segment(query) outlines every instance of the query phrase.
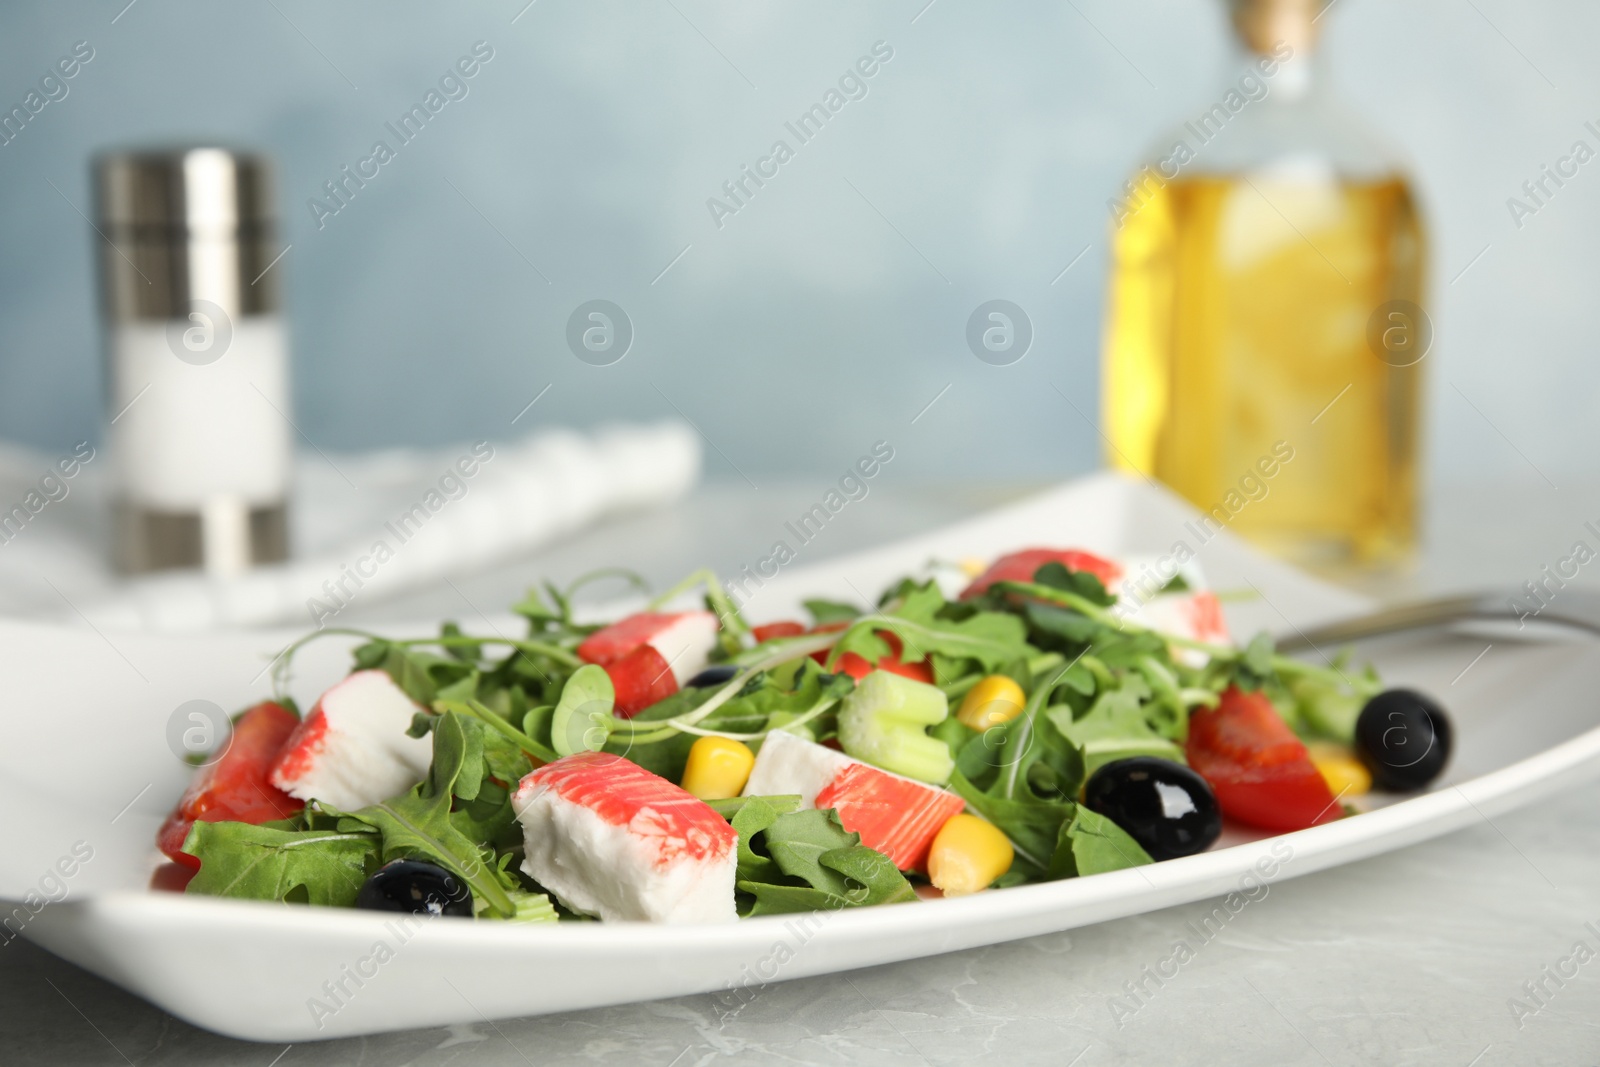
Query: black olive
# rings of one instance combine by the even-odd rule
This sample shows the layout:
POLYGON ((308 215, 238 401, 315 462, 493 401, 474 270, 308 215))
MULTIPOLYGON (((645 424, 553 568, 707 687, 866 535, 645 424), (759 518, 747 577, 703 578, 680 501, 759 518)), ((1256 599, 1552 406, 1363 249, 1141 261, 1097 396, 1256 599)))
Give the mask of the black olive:
POLYGON ((1200 853, 1216 841, 1222 830, 1222 814, 1211 788, 1199 774, 1183 764, 1155 757, 1141 756, 1114 761, 1097 769, 1088 781, 1085 793, 1086 807, 1112 820, 1158 861, 1200 853))
POLYGON ((1383 691, 1366 703, 1358 719, 1355 734, 1355 751, 1371 774, 1376 788, 1392 791, 1414 791, 1427 786, 1441 773, 1450 756, 1452 745, 1452 727, 1443 709, 1429 697, 1406 688, 1383 691))
POLYGON ((473 916, 473 902, 470 890, 456 875, 434 864, 412 859, 400 859, 383 866, 366 881, 358 893, 355 907, 376 910, 419 914, 469 917, 473 916))
POLYGON ((721 685, 732 679, 738 673, 738 668, 732 665, 715 665, 707 667, 687 681, 685 688, 707 688, 721 685))

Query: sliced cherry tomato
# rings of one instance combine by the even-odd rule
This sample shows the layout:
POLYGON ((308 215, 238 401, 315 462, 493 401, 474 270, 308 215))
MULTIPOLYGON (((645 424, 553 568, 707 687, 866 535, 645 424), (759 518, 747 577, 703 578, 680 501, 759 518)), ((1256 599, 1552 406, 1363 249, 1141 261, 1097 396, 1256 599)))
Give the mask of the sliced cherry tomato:
MULTIPOLYGON (((933 682, 931 664, 926 661, 907 664, 901 661, 903 645, 898 635, 888 630, 873 631, 889 645, 889 651, 874 664, 854 652, 844 652, 835 665, 836 670, 849 676, 858 681, 874 669, 880 669, 928 684, 933 682)), ((849 622, 836 622, 813 628, 814 633, 839 631, 848 627, 849 622)), ((812 659, 825 664, 832 650, 823 650, 812 654, 812 659)))
POLYGON ((1224 813, 1237 821, 1265 829, 1285 831, 1302 829, 1339 818, 1343 814, 1308 752, 1262 692, 1244 692, 1232 686, 1222 694, 1219 707, 1192 712, 1186 749, 1187 762, 1210 784, 1224 813))
MULTIPOLYGON (((851 625, 851 621, 836 621, 814 626, 809 632, 814 634, 838 632, 846 629, 851 625)), ((820 664, 825 664, 831 653, 831 649, 824 649, 811 653, 811 658, 820 664)))
POLYGON ((289 710, 274 702, 264 702, 245 711, 234 725, 226 752, 215 762, 199 770, 174 811, 158 831, 158 848, 176 863, 197 871, 200 860, 181 849, 194 821, 262 823, 285 818, 303 808, 303 802, 273 787, 268 777, 284 745, 300 721, 289 710))
POLYGON ((1081 550, 1063 549, 1031 548, 1008 554, 997 559, 960 594, 960 599, 967 599, 980 595, 995 583, 1004 581, 1031 582, 1038 569, 1049 562, 1059 562, 1070 570, 1087 572, 1096 576, 1110 591, 1123 572, 1122 566, 1112 561, 1081 550))
POLYGON ((678 690, 677 682, 668 662, 654 647, 645 643, 621 658, 605 664, 604 669, 612 682, 615 693, 614 713, 623 718, 631 718, 647 708, 675 694, 678 690))
POLYGON ((751 632, 758 644, 774 639, 798 636, 806 633, 806 628, 799 622, 785 620, 753 627, 751 632))
POLYGON ((892 653, 884 656, 874 665, 867 662, 864 658, 853 652, 845 652, 836 665, 837 670, 859 681, 874 669, 882 670, 928 684, 934 683, 931 667, 927 662, 904 664, 892 653))

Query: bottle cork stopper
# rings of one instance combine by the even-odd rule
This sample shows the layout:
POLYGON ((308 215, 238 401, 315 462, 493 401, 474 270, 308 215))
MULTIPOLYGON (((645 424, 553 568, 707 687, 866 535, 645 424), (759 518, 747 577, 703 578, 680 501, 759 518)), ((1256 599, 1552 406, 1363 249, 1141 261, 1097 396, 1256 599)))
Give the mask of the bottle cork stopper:
POLYGON ((1298 55, 1307 53, 1314 47, 1319 27, 1318 18, 1328 5, 1327 0, 1231 0, 1232 21, 1240 40, 1256 54, 1270 54, 1277 45, 1286 44, 1298 55))

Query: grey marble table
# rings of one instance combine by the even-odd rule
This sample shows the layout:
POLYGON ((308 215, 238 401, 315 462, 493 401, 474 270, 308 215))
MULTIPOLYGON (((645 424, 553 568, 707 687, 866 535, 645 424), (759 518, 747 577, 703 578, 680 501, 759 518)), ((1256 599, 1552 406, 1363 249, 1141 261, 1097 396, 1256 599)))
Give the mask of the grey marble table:
MULTIPOLYGON (((1575 1065, 1600 1063, 1600 962, 1584 962, 1570 978, 1550 977, 1581 941, 1600 949, 1600 784, 1570 789, 1538 805, 1405 851, 1276 884, 1159 987, 1143 976, 1212 906, 1204 902, 1044 937, 852 973, 769 985, 732 1015, 710 996, 288 1047, 247 1044, 200 1031, 19 939, 0 951, 0 1064, 236 1065, 242 1067, 622 1064, 756 1064, 967 1065, 996 1062, 1097 1067, 1112 1064, 1274 1065, 1575 1065), (1143 982, 1137 1003, 1126 990, 1143 982)), ((460 616, 500 607, 532 579, 630 559, 653 581, 667 581, 704 562, 729 572, 765 553, 782 520, 806 508, 822 486, 709 487, 672 512, 618 521, 530 559, 364 611, 368 618, 460 616)), ((1600 493, 1506 486, 1485 510, 1486 490, 1440 494, 1432 512, 1430 548, 1415 572, 1373 587, 1389 597, 1444 588, 1518 585, 1570 550, 1584 520, 1600 514, 1600 493)), ((812 547, 808 562, 950 521, 1013 494, 1005 489, 884 489, 841 516, 812 547)))

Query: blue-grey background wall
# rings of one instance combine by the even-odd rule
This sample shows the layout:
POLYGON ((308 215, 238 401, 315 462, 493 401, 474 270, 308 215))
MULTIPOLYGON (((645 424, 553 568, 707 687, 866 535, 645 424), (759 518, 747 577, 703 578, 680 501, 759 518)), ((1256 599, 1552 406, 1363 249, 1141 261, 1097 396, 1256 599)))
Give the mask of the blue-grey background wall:
MULTIPOLYGON (((81 3, 9 3, 0 12, 0 102, 9 110, 78 39, 90 41, 96 57, 0 154, 0 437, 56 448, 96 431, 102 417, 87 158, 105 145, 198 138, 260 146, 277 158, 299 428, 321 448, 346 449, 498 434, 546 384, 552 387, 518 428, 685 413, 710 438, 709 469, 727 477, 833 471, 881 437, 897 442, 902 478, 1038 480, 1096 466, 1097 353, 1105 272, 1108 195, 1159 132, 1210 99, 1225 72, 1227 38, 1219 0, 786 2, 506 0, 469 4, 98 0, 81 3), (720 228, 705 204, 881 40, 894 50, 867 88, 720 228), (478 40, 494 51, 468 88, 321 228, 306 202, 370 148, 478 40), (1030 355, 1008 368, 980 364, 962 340, 973 307, 998 296, 1024 306, 1038 331, 1030 355), (580 363, 563 341, 568 314, 592 297, 621 304, 638 332, 629 356, 609 368, 580 363)), ((1592 474, 1600 438, 1591 297, 1599 280, 1600 162, 1590 163, 1519 230, 1505 202, 1600 120, 1600 6, 1578 0, 1340 0, 1325 19, 1328 69, 1344 95, 1413 160, 1433 226, 1436 337, 1429 404, 1429 461, 1436 479, 1568 479, 1592 474)))

